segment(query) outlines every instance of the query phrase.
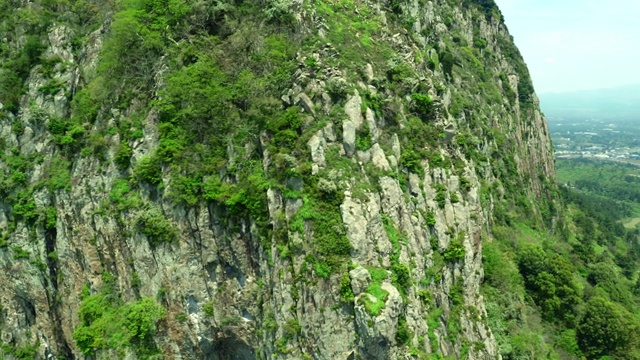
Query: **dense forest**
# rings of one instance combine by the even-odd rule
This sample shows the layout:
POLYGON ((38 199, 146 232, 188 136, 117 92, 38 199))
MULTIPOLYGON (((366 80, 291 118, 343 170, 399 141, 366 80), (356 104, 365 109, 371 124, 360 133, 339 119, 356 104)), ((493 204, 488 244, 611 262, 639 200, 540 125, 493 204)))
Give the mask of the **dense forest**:
POLYGON ((505 338, 502 343, 508 359, 529 358, 545 358, 634 359, 640 357, 638 331, 640 324, 640 278, 637 271, 640 258, 639 229, 635 228, 627 229, 621 223, 629 217, 637 216, 638 203, 634 201, 639 190, 635 185, 637 168, 623 164, 575 159, 557 161, 558 180, 562 184, 558 194, 565 208, 563 221, 557 224, 555 233, 548 233, 529 225, 524 217, 510 217, 494 229, 495 242, 485 245, 483 257, 485 268, 484 290, 494 331, 505 338), (550 337, 538 337, 539 333, 549 333, 550 337))

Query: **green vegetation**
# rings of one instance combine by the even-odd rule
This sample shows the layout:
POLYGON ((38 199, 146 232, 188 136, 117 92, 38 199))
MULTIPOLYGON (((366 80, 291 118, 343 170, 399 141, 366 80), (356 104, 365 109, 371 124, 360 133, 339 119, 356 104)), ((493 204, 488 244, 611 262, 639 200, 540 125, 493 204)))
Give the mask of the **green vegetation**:
POLYGON ((583 350, 585 355, 591 358, 596 358, 613 354, 623 358, 629 356, 637 356, 637 343, 638 339, 637 330, 637 320, 634 321, 633 315, 628 313, 625 309, 605 299, 599 297, 595 297, 587 302, 584 315, 581 319, 576 332, 578 343, 583 350))
POLYGON ((461 237, 453 239, 450 243, 446 250, 444 251, 443 256, 444 260, 451 262, 457 262, 464 259, 465 253, 465 249, 461 242, 461 238, 464 239, 464 234, 460 233, 463 235, 461 237))
POLYGON ((616 218, 625 217, 630 217, 640 209, 640 174, 640 170, 636 165, 583 159, 557 159, 556 166, 558 181, 597 198, 598 205, 603 212, 611 214, 616 218))
POLYGON ((153 248, 161 244, 177 241, 177 232, 159 208, 151 207, 139 213, 136 222, 137 227, 140 232, 146 236, 149 243, 153 248))
POLYGON ((396 333, 395 337, 398 344, 404 345, 408 344, 412 337, 413 337, 413 333, 409 329, 407 326, 406 317, 403 313, 398 319, 398 324, 396 333))
POLYGON ((2 355, 7 355, 15 357, 17 359, 25 360, 29 360, 33 359, 37 357, 38 344, 28 344, 20 347, 16 347, 4 344, 0 341, 0 349, 5 353, 2 355))
POLYGON ((356 132, 356 141, 355 146, 357 150, 364 151, 368 150, 372 146, 373 142, 371 137, 370 132, 369 126, 365 122, 364 126, 356 132))
POLYGON ((342 268, 351 250, 351 245, 346 235, 339 208, 344 196, 334 186, 322 186, 323 178, 313 178, 311 185, 314 190, 309 191, 303 198, 303 206, 296 214, 291 227, 302 234, 305 234, 305 224, 311 224, 311 236, 316 253, 312 260, 315 264, 316 273, 320 276, 326 278, 332 272, 342 268))
POLYGON ((117 179, 113 184, 110 191, 109 198, 113 206, 119 211, 123 211, 140 207, 142 203, 142 201, 140 197, 137 193, 133 192, 129 182, 123 179, 117 179))
POLYGON ((619 222, 623 213, 615 205, 619 200, 605 197, 601 194, 580 192, 564 187, 561 193, 566 204, 565 223, 555 236, 535 230, 520 222, 512 222, 510 227, 494 227, 495 242, 484 245, 483 260, 485 271, 484 290, 490 325, 500 344, 509 344, 501 349, 504 356, 518 356, 522 354, 569 354, 573 357, 599 358, 605 356, 633 358, 638 355, 638 338, 631 329, 640 326, 637 316, 637 293, 633 292, 640 256, 637 230, 625 230, 619 222), (554 341, 541 341, 537 334, 551 333, 554 341), (509 316, 515 310, 525 317, 520 321, 509 316), (608 206, 612 211, 606 212, 601 211, 608 206), (508 331, 517 325, 517 331, 508 331))
POLYGON ((543 317, 550 321, 563 321, 568 325, 575 324, 577 305, 579 304, 581 295, 578 287, 573 280, 573 274, 575 270, 571 264, 563 257, 555 254, 551 254, 536 246, 530 246, 520 249, 518 256, 518 262, 520 273, 523 277, 526 288, 532 296, 535 303, 540 307, 543 317))
POLYGON ((17 245, 15 245, 11 247, 11 249, 13 253, 13 257, 15 260, 24 259, 29 259, 31 255, 30 254, 29 252, 25 250, 21 247, 17 245))
POLYGON ((384 215, 383 216, 384 228, 392 245, 391 264, 392 276, 393 283, 398 289, 402 295, 406 295, 408 289, 411 285, 411 275, 409 267, 405 264, 400 262, 400 253, 402 249, 402 244, 407 243, 404 235, 399 232, 392 223, 391 219, 384 215))
POLYGON ((139 356, 147 357, 161 352, 154 345, 153 336, 157 329, 157 323, 165 317, 165 310, 156 303, 153 299, 145 298, 127 303, 123 303, 113 287, 115 278, 109 274, 103 275, 105 286, 100 293, 92 295, 85 295, 82 301, 79 313, 82 324, 74 330, 73 336, 77 345, 85 355, 93 355, 97 350, 106 349, 114 350, 121 354, 125 348, 131 348, 139 356))
POLYGON ((371 316, 378 316, 384 308, 389 293, 381 287, 383 281, 385 281, 388 277, 387 271, 382 268, 374 268, 372 267, 368 269, 372 279, 370 284, 365 291, 367 295, 363 295, 358 299, 364 305, 365 309, 371 316))
POLYGON ((412 109, 421 120, 426 123, 434 119, 436 110, 432 100, 427 94, 414 93, 411 96, 413 102, 412 109))
POLYGON ((353 303, 355 296, 352 289, 351 284, 351 280, 348 272, 345 272, 345 273, 342 277, 340 284, 340 293, 342 301, 346 303, 353 303))

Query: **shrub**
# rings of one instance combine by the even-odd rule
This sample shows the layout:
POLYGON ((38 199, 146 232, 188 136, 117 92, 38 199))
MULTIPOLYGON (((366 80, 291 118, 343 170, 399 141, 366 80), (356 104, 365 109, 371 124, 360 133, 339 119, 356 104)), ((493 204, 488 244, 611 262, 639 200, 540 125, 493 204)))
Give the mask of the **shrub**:
MULTIPOLYGON (((436 197, 436 203, 437 201, 439 207, 443 209, 446 204, 446 197, 447 191, 445 190, 447 189, 442 186, 438 187, 437 186, 436 197)), ((442 184, 437 184, 440 185, 442 184)))
POLYGON ((411 96, 413 102, 411 108, 414 113, 425 123, 434 120, 436 114, 434 105, 432 100, 427 94, 415 93, 411 96))
POLYGON ((114 161, 118 169, 123 170, 127 169, 130 164, 130 159, 133 154, 133 152, 127 141, 122 141, 119 146, 114 158, 114 161))
POLYGON ((461 190, 468 192, 471 188, 471 184, 469 180, 469 179, 464 176, 460 176, 459 181, 461 190))
POLYGON ((154 247, 164 243, 176 242, 178 238, 176 229, 171 224, 161 211, 161 210, 155 207, 152 207, 139 213, 136 220, 136 224, 139 231, 146 236, 151 246, 154 247))
POLYGON ((68 149, 71 153, 75 152, 80 148, 82 140, 85 134, 85 130, 77 118, 65 119, 59 119, 53 118, 49 121, 48 130, 52 133, 54 142, 55 143, 63 148, 68 149))
POLYGON ((583 315, 578 324, 576 331, 577 341, 584 353, 589 358, 599 358, 604 355, 611 355, 617 352, 624 353, 631 339, 634 329, 632 322, 629 320, 634 317, 630 314, 626 314, 614 304, 600 297, 595 297, 588 301, 583 315))
POLYGON ((267 20, 283 25, 293 25, 295 22, 295 18, 292 5, 293 4, 291 0, 269 0, 264 12, 266 16, 267 20))
POLYGON ((423 178, 424 175, 424 169, 421 163, 421 158, 418 153, 410 149, 405 149, 402 154, 400 160, 400 165, 406 167, 408 171, 416 174, 423 178))
POLYGON ((231 93, 225 84, 230 81, 217 65, 216 60, 206 56, 199 56, 197 62, 173 72, 166 80, 166 88, 161 91, 157 104, 160 111, 160 120, 168 126, 182 127, 188 137, 201 141, 206 139, 217 146, 226 146, 227 135, 234 124, 234 112, 230 102, 231 93))
POLYGON ((129 338, 135 341, 142 342, 148 339, 156 330, 156 323, 161 319, 165 317, 165 312, 152 298, 142 298, 142 299, 124 307, 123 312, 125 316, 124 326, 126 327, 129 338))
POLYGON ((332 269, 331 266, 326 263, 322 262, 317 262, 315 265, 315 271, 318 276, 324 279, 328 279, 330 275, 332 269))
POLYGON ((401 263, 397 263, 392 265, 393 279, 398 286, 400 290, 405 295, 408 289, 411 284, 411 275, 410 270, 406 264, 401 263))
POLYGON ((424 289, 417 292, 417 297, 422 301, 423 305, 427 305, 429 306, 433 305, 433 295, 430 290, 424 289))
POLYGON ((134 170, 134 176, 137 181, 145 181, 153 185, 158 185, 162 183, 162 166, 160 161, 158 157, 154 155, 142 157, 138 162, 134 170))
POLYGON ((210 318, 213 318, 215 313, 213 302, 209 301, 210 302, 206 302, 203 306, 203 310, 206 316, 210 318))
POLYGON ((365 123, 362 129, 357 131, 356 135, 356 139, 355 146, 357 150, 364 151, 368 150, 373 144, 373 142, 368 124, 365 123))
POLYGON ((74 330, 73 336, 76 344, 85 355, 89 355, 99 349, 112 349, 120 351, 127 347, 131 347, 138 353, 149 353, 152 347, 151 338, 156 331, 156 323, 164 318, 166 314, 163 308, 150 298, 143 298, 137 301, 122 305, 112 296, 111 289, 105 288, 101 293, 87 296, 82 300, 79 312, 81 325, 74 330))
POLYGON ((337 102, 345 98, 348 90, 347 86, 347 82, 340 78, 333 77, 326 81, 326 89, 328 93, 331 97, 333 101, 337 102))
POLYGON ((131 188, 128 182, 124 179, 118 179, 113 183, 112 188, 110 192, 109 197, 111 201, 116 207, 117 211, 122 211, 131 209, 139 207, 141 204, 141 200, 139 196, 135 193, 131 193, 131 188))
POLYGON ((64 158, 60 157, 54 157, 51 162, 48 170, 48 174, 49 178, 47 182, 48 187, 53 190, 60 190, 64 189, 69 190, 71 186, 71 175, 70 173, 71 163, 64 158))
POLYGON ((450 51, 447 50, 443 52, 445 53, 439 54, 439 56, 440 62, 442 66, 444 73, 448 75, 450 77, 452 77, 453 66, 454 66, 455 61, 454 57, 450 51))
POLYGON ((519 272, 517 267, 512 259, 508 255, 508 253, 504 252, 498 243, 499 239, 498 241, 490 242, 483 244, 482 259, 483 265, 485 272, 485 282, 489 285, 501 291, 510 291, 516 293, 524 293, 524 286, 522 277, 519 272))
POLYGON ((449 262, 457 262, 465 258, 465 249, 460 240, 458 239, 453 239, 445 251, 443 255, 444 259, 449 262))
POLYGON ((13 257, 15 260, 24 259, 29 259, 30 257, 30 253, 21 247, 17 245, 10 247, 13 252, 13 257))
POLYGON ((35 200, 33 198, 33 194, 32 190, 27 189, 23 189, 18 192, 15 200, 13 204, 13 215, 20 219, 21 219, 28 223, 32 224, 36 221, 38 217, 35 200))
POLYGON ((407 325, 406 316, 402 315, 398 318, 398 324, 396 333, 395 338, 398 344, 403 345, 408 344, 413 336, 412 332, 409 329, 407 325))
POLYGON ((351 284, 351 280, 348 272, 345 272, 342 277, 340 284, 340 292, 342 301, 346 303, 352 303, 354 300, 355 296, 352 289, 351 284))
POLYGON ((192 176, 174 175, 171 180, 170 187, 170 197, 178 203, 190 206, 196 205, 201 198, 202 192, 202 180, 197 176, 192 176))
POLYGON ((272 134, 272 139, 273 145, 278 149, 284 148, 287 149, 292 149, 299 138, 298 132, 300 128, 304 123, 302 118, 300 115, 300 109, 297 107, 290 107, 284 112, 267 122, 266 127, 272 134))
POLYGON ((430 211, 426 213, 425 220, 428 226, 433 226, 436 224, 436 220, 435 213, 432 211, 430 211))
MULTIPOLYGON (((19 107, 20 99, 24 89, 24 82, 28 76, 32 68, 41 61, 41 55, 46 48, 39 36, 31 34, 26 36, 26 40, 21 50, 13 54, 10 58, 3 62, 2 68, 0 71, 0 101, 4 106, 4 110, 17 113, 19 107)), ((21 10, 26 10, 26 7, 21 10)))
POLYGON ((577 307, 581 300, 580 291, 573 278, 574 268, 566 259, 557 254, 550 254, 535 246, 526 246, 519 254, 518 263, 520 272, 524 279, 526 288, 542 311, 543 317, 551 321, 563 320, 567 325, 571 325, 575 322, 577 307))
POLYGON ((300 333, 302 329, 297 319, 290 319, 284 324, 283 329, 283 335, 287 338, 292 338, 300 333))

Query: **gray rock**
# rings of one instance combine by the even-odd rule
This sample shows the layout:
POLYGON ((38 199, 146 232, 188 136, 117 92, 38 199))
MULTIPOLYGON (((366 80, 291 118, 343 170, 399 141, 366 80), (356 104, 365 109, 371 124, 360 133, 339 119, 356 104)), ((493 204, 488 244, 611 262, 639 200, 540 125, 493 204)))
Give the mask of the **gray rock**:
POLYGON ((369 108, 367 108, 365 114, 367 125, 369 128, 370 135, 372 139, 373 142, 378 142, 379 138, 379 131, 377 126, 376 119, 374 112, 369 108))
POLYGON ((391 171, 391 168, 389 164, 383 151, 378 143, 375 143, 372 147, 370 151, 371 151, 371 159, 373 164, 377 167, 383 170, 387 171, 391 171))
POLYGON ((294 101, 296 104, 301 106, 306 112, 315 116, 315 105, 309 96, 307 95, 303 92, 302 92, 296 96, 294 101))
POLYGON ((344 110, 348 117, 350 121, 354 124, 356 129, 361 127, 363 122, 362 111, 362 100, 357 90, 356 89, 354 95, 350 97, 344 107, 344 110))
POLYGON ((313 174, 317 173, 318 170, 326 165, 325 160, 325 153, 326 143, 323 130, 319 130, 316 134, 312 136, 308 143, 309 148, 311 153, 311 158, 313 162, 313 165, 315 165, 313 174))
POLYGON ((335 142, 336 140, 336 136, 333 127, 333 123, 329 122, 323 129, 323 135, 327 143, 328 142, 335 142))
POLYGON ((361 151, 359 150, 356 152, 360 163, 364 164, 368 163, 371 159, 371 151, 369 150, 361 151))
POLYGON ((368 287, 371 280, 371 277, 367 269, 359 265, 358 267, 350 271, 349 275, 351 279, 351 286, 353 291, 356 296, 364 292, 368 287))
POLYGON ((374 73, 372 65, 369 63, 368 63, 365 68, 364 71, 367 81, 370 82, 374 80, 374 73))
POLYGON ((353 122, 349 120, 345 120, 343 123, 343 145, 345 153, 349 156, 353 156, 355 152, 356 130, 356 126, 353 122))
MULTIPOLYGON (((365 354, 367 359, 371 359, 380 360, 392 358, 391 354, 392 350, 396 343, 395 338, 397 327, 398 317, 402 309, 402 298, 396 288, 388 282, 383 282, 381 288, 389 293, 383 311, 377 316, 373 316, 368 313, 363 305, 356 300, 355 313, 357 330, 361 337, 361 351, 365 354)), ((369 296, 371 301, 377 301, 371 294, 363 293, 357 297, 369 296)))
POLYGON ((399 139, 397 134, 394 134, 392 140, 392 147, 393 155, 394 155, 396 159, 400 159, 401 155, 401 147, 399 139))

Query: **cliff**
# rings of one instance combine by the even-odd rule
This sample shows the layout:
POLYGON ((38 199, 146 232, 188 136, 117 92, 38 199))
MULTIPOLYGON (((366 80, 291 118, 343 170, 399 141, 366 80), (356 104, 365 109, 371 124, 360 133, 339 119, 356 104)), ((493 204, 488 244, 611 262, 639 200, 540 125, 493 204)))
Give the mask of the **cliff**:
POLYGON ((224 1, 137 0, 117 2, 1 0, 0 45, 0 230, 0 336, 5 358, 31 358, 352 359, 455 358, 492 359, 501 357, 481 296, 483 243, 492 242, 492 228, 522 213, 541 229, 552 229, 555 222, 553 162, 547 128, 525 66, 493 1, 418 1, 310 1, 296 0, 224 1))

